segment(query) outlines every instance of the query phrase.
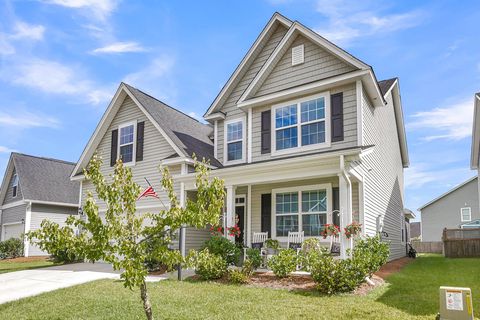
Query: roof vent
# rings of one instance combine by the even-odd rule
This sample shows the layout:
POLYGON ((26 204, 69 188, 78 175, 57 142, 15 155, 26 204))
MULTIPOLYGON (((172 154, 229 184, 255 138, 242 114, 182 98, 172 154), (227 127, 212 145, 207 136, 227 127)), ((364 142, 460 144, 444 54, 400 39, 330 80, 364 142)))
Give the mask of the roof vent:
POLYGON ((292 66, 298 65, 304 63, 304 46, 303 44, 292 48, 292 66))

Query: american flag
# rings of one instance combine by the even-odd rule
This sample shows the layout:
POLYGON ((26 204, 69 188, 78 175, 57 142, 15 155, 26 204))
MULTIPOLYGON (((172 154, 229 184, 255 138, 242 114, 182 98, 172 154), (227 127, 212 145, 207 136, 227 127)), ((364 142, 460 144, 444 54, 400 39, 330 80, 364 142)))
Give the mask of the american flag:
POLYGON ((159 198, 152 186, 149 186, 141 193, 137 200, 141 199, 143 197, 153 197, 158 199, 159 198))

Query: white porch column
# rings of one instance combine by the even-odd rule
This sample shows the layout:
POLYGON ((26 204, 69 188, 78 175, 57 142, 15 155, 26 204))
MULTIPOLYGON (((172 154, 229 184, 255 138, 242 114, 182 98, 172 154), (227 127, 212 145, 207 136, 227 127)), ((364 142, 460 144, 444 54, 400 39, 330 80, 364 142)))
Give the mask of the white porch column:
POLYGON ((231 227, 235 225, 235 186, 229 185, 230 186, 226 186, 226 211, 225 226, 224 224, 225 229, 224 233, 227 238, 232 241, 235 241, 234 237, 228 236, 228 233, 227 228, 231 227))
POLYGON ((252 195, 251 188, 253 186, 249 185, 247 187, 247 207, 246 211, 247 219, 246 228, 247 246, 250 247, 251 247, 251 222, 252 218, 251 207, 251 193, 252 195))
POLYGON ((345 237, 344 232, 345 227, 352 222, 352 194, 351 183, 347 177, 345 177, 343 173, 338 174, 339 180, 339 187, 340 209, 340 228, 341 232, 340 241, 340 254, 341 258, 347 258, 347 249, 352 249, 352 240, 345 237))
POLYGON ((26 210, 26 214, 24 222, 24 234, 25 232, 24 239, 24 255, 25 257, 29 257, 29 251, 30 243, 27 238, 26 235, 30 230, 31 220, 31 212, 32 204, 30 201, 27 205, 26 210))

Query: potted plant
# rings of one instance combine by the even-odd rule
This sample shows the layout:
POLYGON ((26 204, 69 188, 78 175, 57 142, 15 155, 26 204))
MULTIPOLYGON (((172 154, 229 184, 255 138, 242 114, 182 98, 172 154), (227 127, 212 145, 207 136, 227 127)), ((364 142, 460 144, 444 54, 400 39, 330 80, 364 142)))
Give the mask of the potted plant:
POLYGON ((273 255, 277 254, 279 246, 279 241, 274 239, 267 239, 265 242, 266 252, 267 250, 267 255, 273 255))
POLYGON ((325 223, 324 228, 321 234, 324 239, 325 239, 330 236, 330 237, 335 238, 340 234, 340 230, 339 226, 332 224, 326 224, 325 223))
POLYGON ((359 223, 355 221, 345 227, 344 229, 345 235, 347 239, 358 236, 361 232, 361 224, 359 224, 359 223))

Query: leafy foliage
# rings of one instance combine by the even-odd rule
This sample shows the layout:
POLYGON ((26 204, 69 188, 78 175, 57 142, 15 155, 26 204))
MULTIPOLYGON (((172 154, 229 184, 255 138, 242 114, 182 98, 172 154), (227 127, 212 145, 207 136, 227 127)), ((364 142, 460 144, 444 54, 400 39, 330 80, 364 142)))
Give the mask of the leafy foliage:
POLYGON ((225 260, 221 255, 210 252, 208 248, 206 248, 200 251, 196 251, 192 250, 189 254, 188 261, 189 259, 189 265, 195 269, 195 273, 205 280, 209 280, 218 279, 225 275, 227 271, 227 264, 225 260))
POLYGON ((10 238, 10 239, 3 241, 0 242, 0 259, 2 259, 15 258, 23 255, 24 244, 22 239, 16 238, 10 238))
POLYGON ((366 271, 369 277, 370 276, 381 268, 387 261, 389 256, 389 247, 388 243, 381 241, 379 235, 374 237, 368 237, 364 239, 361 239, 356 242, 355 247, 352 254, 352 259, 356 260, 357 262, 362 264, 366 271))
POLYGON ((250 248, 246 250, 247 260, 244 262, 249 261, 253 265, 251 266, 255 269, 257 269, 261 266, 262 262, 262 259, 260 250, 256 248, 250 248))
POLYGON ((310 272, 315 262, 323 256, 329 254, 327 248, 322 246, 317 238, 311 238, 304 241, 298 257, 304 270, 310 272))
POLYGON ((159 212, 139 214, 136 210, 136 201, 141 189, 134 181, 131 169, 125 166, 118 160, 108 183, 101 170, 102 160, 95 154, 84 173, 86 179, 91 181, 95 188, 96 198, 106 203, 106 210, 103 220, 100 216, 98 206, 92 192, 88 193, 83 209, 85 217, 69 217, 65 226, 61 228, 53 222, 42 222, 42 228, 29 233, 28 238, 37 243, 41 249, 54 254, 64 250, 68 258, 83 257, 90 261, 102 260, 112 264, 115 270, 122 270, 121 277, 126 288, 140 287, 142 300, 147 318, 152 319, 151 308, 147 293, 145 278, 148 272, 146 262, 153 261, 171 267, 182 262, 180 251, 169 249, 174 233, 185 224, 199 229, 218 222, 223 207, 225 191, 223 181, 217 178, 209 180, 209 172, 205 163, 195 162, 197 196, 195 201, 187 199, 185 207, 182 207, 174 190, 174 183, 167 168, 160 168, 162 175, 161 184, 169 199, 169 205, 159 212), (75 234, 74 229, 79 229, 79 235, 75 234))
POLYGON ((243 284, 248 283, 249 280, 249 276, 242 271, 244 270, 233 269, 229 271, 229 280, 231 283, 238 284, 243 284))
POLYGON ((286 249, 280 251, 278 255, 272 256, 268 261, 268 266, 278 278, 283 278, 287 277, 290 273, 295 271, 298 261, 297 254, 295 250, 291 249, 286 249))
POLYGON ((219 255, 229 264, 235 264, 238 262, 241 252, 240 248, 234 243, 228 239, 219 235, 215 235, 205 242, 204 248, 207 248, 211 253, 219 255))
POLYGON ((266 249, 267 248, 274 249, 278 249, 279 247, 279 241, 275 239, 267 239, 265 242, 266 249))

